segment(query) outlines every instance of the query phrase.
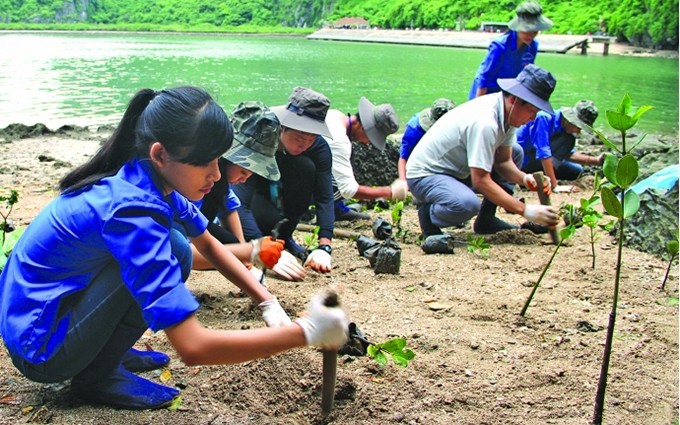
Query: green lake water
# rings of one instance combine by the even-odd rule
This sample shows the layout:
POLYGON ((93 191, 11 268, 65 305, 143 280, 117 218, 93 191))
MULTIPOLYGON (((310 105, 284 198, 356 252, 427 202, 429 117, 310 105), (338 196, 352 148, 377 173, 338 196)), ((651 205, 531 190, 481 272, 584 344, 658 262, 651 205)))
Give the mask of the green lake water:
MULTIPOLYGON (((385 44, 314 41, 299 37, 163 34, 0 32, 0 129, 11 123, 35 124, 42 123, 53 129, 66 124, 90 126, 117 123, 129 99, 140 88, 161 88, 180 85, 198 85, 208 90, 228 112, 240 101, 259 100, 271 106, 285 103, 289 94, 296 85, 308 86, 331 98, 332 107, 347 112, 355 112, 359 98, 363 95, 375 103, 392 102, 404 126, 412 114, 428 106, 438 97, 449 97, 457 103, 464 102, 477 68, 486 50, 385 44)), ((568 106, 583 98, 593 100, 601 111, 616 108, 624 93, 629 93, 635 106, 649 104, 656 108, 644 117, 639 126, 642 131, 669 134, 678 132, 678 59, 601 56, 560 55, 540 52, 536 63, 551 71, 559 81, 551 102, 555 107, 568 106)), ((603 113, 595 127, 607 128, 603 113)))

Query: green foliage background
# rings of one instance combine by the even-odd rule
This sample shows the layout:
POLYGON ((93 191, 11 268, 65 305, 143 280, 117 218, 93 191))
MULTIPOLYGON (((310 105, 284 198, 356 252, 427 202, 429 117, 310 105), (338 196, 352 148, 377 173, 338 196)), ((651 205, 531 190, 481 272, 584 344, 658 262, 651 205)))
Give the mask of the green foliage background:
MULTIPOLYGON (((393 29, 416 28, 436 29, 441 28, 475 30, 484 21, 509 21, 519 0, 221 0, 0 0, 0 28, 40 28, 146 30, 223 32, 310 32, 324 24, 346 16, 364 17, 374 26, 393 29)), ((556 23, 549 32, 583 34, 604 30, 620 40, 656 48, 678 48, 678 0, 542 0, 543 12, 556 23)))

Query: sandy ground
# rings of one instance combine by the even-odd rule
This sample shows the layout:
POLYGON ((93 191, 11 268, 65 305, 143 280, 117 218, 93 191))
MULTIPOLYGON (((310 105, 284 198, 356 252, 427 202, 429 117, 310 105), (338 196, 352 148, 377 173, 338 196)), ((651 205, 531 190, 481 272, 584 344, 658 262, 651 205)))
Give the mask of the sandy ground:
MULTIPOLYGON (((359 257, 354 240, 337 238, 333 255, 334 271, 324 276, 313 272, 302 282, 288 283, 269 275, 265 280, 291 317, 303 311, 310 296, 330 286, 341 289, 343 307, 371 342, 383 342, 396 336, 404 337, 416 356, 406 368, 378 365, 371 357, 339 357, 335 407, 329 417, 321 416, 321 354, 312 348, 298 349, 280 356, 231 366, 187 367, 177 358, 163 333, 147 334, 138 345, 168 352, 174 357, 162 379, 182 390, 182 399, 178 410, 126 411, 87 405, 70 395, 68 383, 47 385, 30 382, 15 370, 4 350, 0 350, 0 424, 34 423, 67 424, 388 424, 588 424, 592 414, 614 284, 616 249, 613 238, 602 233, 596 245, 596 267, 592 268, 587 234, 583 229, 558 254, 524 318, 518 315, 554 248, 548 237, 517 230, 486 239, 491 245, 487 256, 466 251, 467 228, 451 231, 458 242, 453 255, 425 255, 415 240, 419 231, 414 207, 408 206, 401 225, 409 233, 400 242, 401 252, 400 274, 375 274, 365 258, 359 257)), ((618 313, 607 390, 605 424, 634 424, 665 425, 678 423, 678 266, 674 265, 665 292, 659 288, 667 262, 644 253, 625 248, 618 313)), ((99 137, 85 135, 75 138, 52 136, 0 143, 0 187, 18 189, 21 198, 11 216, 20 224, 27 224, 54 195, 55 184, 68 168, 85 160, 97 147, 99 137)), ((193 272, 187 284, 203 304, 198 314, 204 324, 214 328, 237 329, 263 327, 259 313, 248 299, 232 297, 233 286, 215 271, 193 272)), ((371 220, 344 229, 372 237, 371 220)), ((553 204, 578 201, 580 194, 553 194, 553 204)), ((521 217, 500 213, 505 220, 520 224, 521 217)), ((150 380, 161 381, 159 371, 145 374, 150 380)), ((520 192, 530 202, 536 202, 534 193, 520 192)), ((388 211, 372 214, 390 221, 388 211)), ((587 190, 590 181, 577 182, 587 190)))

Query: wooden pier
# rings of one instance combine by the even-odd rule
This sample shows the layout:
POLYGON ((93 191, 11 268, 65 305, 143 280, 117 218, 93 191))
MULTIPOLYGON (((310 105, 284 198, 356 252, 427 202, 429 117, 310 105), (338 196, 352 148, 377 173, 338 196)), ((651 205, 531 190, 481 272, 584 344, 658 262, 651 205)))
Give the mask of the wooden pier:
MULTIPOLYGON (((471 31, 451 31, 411 30, 345 29, 322 29, 306 37, 311 40, 326 40, 356 42, 386 43, 468 48, 487 49, 491 40, 499 36, 499 33, 471 31)), ((608 54, 608 48, 611 41, 608 37, 591 37, 584 35, 563 35, 539 34, 537 38, 539 45, 539 51, 564 54, 574 48, 581 48, 581 54, 586 54, 590 43, 605 43, 604 55, 608 54)))

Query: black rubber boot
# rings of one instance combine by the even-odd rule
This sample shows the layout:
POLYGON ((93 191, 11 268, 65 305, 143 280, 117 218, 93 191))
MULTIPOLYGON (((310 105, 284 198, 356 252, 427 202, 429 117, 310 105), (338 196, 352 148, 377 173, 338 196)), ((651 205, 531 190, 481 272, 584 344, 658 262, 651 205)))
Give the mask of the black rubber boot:
POLYGON ((500 219, 495 216, 497 208, 497 206, 486 198, 482 201, 479 213, 473 225, 474 232, 478 234, 493 234, 501 231, 508 230, 519 229, 519 227, 506 222, 500 219))
POLYGON ((441 229, 434 225, 431 220, 430 213, 430 208, 431 204, 420 204, 417 209, 418 213, 419 222, 422 232, 423 240, 432 235, 438 235, 442 234, 441 229))

